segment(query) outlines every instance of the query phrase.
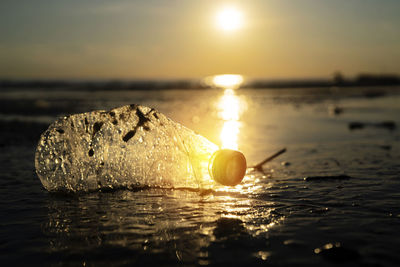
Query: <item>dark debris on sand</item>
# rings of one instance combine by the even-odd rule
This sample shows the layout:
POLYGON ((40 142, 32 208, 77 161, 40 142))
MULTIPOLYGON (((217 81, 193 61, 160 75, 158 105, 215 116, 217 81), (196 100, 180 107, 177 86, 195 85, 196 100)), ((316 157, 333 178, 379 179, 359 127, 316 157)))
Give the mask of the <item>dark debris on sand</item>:
POLYGON ((354 122, 350 122, 348 126, 350 130, 354 130, 363 129, 367 127, 372 127, 386 129, 392 131, 396 129, 396 123, 392 121, 385 121, 377 123, 372 123, 354 122))
POLYGON ((348 180, 352 178, 352 177, 343 174, 343 175, 325 176, 310 176, 304 177, 304 181, 319 181, 336 180, 348 180))

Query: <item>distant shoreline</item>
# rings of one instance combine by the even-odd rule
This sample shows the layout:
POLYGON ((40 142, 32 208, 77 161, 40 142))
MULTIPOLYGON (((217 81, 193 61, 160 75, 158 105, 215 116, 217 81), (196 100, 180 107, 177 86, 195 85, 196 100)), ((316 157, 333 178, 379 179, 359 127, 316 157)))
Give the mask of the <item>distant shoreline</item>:
MULTIPOLYGON (((84 81, 64 80, 60 79, 56 80, 32 79, 28 80, 6 79, 0 80, 0 89, 24 88, 37 89, 50 89, 55 90, 59 89, 80 90, 91 90, 95 91, 104 90, 158 90, 181 89, 207 89, 213 87, 205 83, 201 80, 134 80, 130 81, 122 80, 90 80, 84 81)), ((328 87, 355 87, 366 86, 370 87, 375 86, 396 86, 400 85, 400 76, 394 75, 378 75, 362 74, 353 79, 344 78, 341 74, 336 74, 333 79, 295 79, 273 80, 254 79, 246 82, 239 88, 251 88, 255 89, 268 88, 274 89, 287 88, 305 88, 328 87)))

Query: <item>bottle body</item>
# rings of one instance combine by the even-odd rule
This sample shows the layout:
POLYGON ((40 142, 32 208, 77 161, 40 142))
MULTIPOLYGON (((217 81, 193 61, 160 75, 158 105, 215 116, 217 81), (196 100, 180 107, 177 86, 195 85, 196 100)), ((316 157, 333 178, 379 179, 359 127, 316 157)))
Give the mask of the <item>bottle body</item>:
POLYGON ((178 187, 203 188, 213 188, 217 184, 208 174, 209 161, 218 147, 203 137, 175 122, 153 109, 143 106, 131 105, 114 109, 110 111, 96 111, 68 116, 57 120, 42 134, 36 151, 35 160, 36 171, 44 187, 50 191, 90 191, 105 188, 125 188, 141 186, 178 187))

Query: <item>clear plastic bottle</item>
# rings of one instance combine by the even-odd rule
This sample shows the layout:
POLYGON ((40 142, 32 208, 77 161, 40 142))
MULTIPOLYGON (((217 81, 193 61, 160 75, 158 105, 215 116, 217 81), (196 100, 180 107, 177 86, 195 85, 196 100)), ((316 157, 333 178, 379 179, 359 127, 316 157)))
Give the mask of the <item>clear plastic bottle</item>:
POLYGON ((68 116, 57 120, 42 134, 36 151, 35 160, 36 171, 44 187, 50 191, 89 191, 107 188, 129 188, 141 186, 180 187, 211 189, 219 184, 228 185, 235 185, 241 181, 246 171, 246 160, 242 153, 234 150, 219 150, 216 145, 189 129, 175 122, 153 109, 143 106, 131 105, 113 109, 109 111, 96 111, 68 116))

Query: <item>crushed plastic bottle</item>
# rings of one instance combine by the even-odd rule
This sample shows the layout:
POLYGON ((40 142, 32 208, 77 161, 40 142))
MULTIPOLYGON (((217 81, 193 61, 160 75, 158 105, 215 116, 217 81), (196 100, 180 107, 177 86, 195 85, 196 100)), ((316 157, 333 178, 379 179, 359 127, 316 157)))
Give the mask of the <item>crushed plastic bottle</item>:
POLYGON ((50 191, 90 191, 108 188, 128 188, 144 186, 171 187, 183 187, 207 189, 212 189, 219 184, 228 185, 237 185, 242 179, 246 170, 246 159, 241 152, 225 149, 219 150, 217 146, 200 135, 168 118, 155 110, 148 107, 136 105, 130 105, 113 109, 109 111, 95 111, 63 117, 57 120, 42 134, 36 151, 35 160, 36 171, 44 187, 50 191))

